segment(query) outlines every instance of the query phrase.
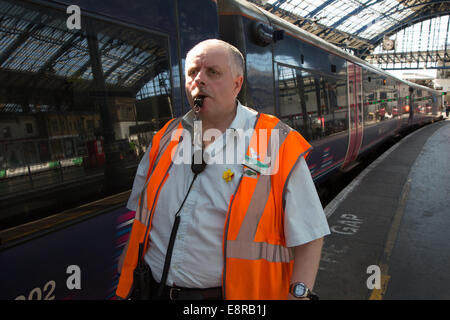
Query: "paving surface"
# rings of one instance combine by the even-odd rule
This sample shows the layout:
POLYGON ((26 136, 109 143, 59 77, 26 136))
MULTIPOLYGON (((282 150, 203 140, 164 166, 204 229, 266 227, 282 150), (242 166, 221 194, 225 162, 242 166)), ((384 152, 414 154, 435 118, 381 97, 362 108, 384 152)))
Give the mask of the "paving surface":
POLYGON ((441 121, 422 128, 401 140, 367 168, 325 208, 332 234, 325 238, 321 262, 314 289, 318 292, 322 299, 450 299, 450 293, 450 245, 450 154, 450 121, 441 121))

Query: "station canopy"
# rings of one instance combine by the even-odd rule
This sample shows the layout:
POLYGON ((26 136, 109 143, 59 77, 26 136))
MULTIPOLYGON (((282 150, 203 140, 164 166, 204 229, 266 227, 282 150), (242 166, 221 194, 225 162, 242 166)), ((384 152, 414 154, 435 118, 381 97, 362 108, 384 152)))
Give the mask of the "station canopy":
MULTIPOLYGON (((82 97, 104 97, 107 88, 109 96, 134 97, 142 93, 141 89, 150 90, 148 86, 156 82, 166 86, 168 74, 167 52, 163 37, 149 36, 142 32, 101 21, 85 19, 88 23, 89 28, 68 30, 66 22, 67 13, 26 2, 7 0, 0 0, 0 112, 22 112, 29 109, 34 112, 39 104, 39 110, 62 110, 66 104, 72 103, 73 96, 82 97)), ((89 103, 79 103, 89 109, 89 103)))
POLYGON ((357 56, 364 56, 378 46, 385 37, 393 34, 416 23, 429 19, 450 14, 450 1, 432 0, 247 0, 254 3, 272 13, 344 49, 348 49, 357 56))

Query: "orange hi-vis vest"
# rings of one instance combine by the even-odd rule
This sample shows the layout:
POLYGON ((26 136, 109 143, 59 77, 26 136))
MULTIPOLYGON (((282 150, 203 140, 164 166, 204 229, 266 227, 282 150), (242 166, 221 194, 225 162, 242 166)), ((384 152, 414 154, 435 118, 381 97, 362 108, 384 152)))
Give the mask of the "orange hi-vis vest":
MULTIPOLYGON (((233 300, 268 299, 287 299, 290 281, 294 261, 293 250, 286 247, 284 232, 284 193, 291 172, 300 157, 307 156, 311 148, 310 144, 298 133, 273 116, 264 114, 258 114, 253 134, 246 152, 246 161, 243 165, 244 172, 235 192, 230 198, 224 227, 222 248, 224 260, 222 280, 223 299, 233 300), (257 167, 266 168, 269 162, 274 169, 268 175, 257 167), (248 170, 252 174, 245 174, 248 170)), ((116 293, 118 297, 126 298, 130 295, 133 285, 133 272, 137 264, 139 243, 145 243, 143 253, 147 251, 149 243, 148 239, 154 213, 160 190, 169 176, 169 171, 172 165, 172 156, 181 138, 182 125, 181 117, 170 121, 154 136, 149 156, 150 165, 146 185, 142 191, 129 239, 119 264, 121 273, 116 293)))

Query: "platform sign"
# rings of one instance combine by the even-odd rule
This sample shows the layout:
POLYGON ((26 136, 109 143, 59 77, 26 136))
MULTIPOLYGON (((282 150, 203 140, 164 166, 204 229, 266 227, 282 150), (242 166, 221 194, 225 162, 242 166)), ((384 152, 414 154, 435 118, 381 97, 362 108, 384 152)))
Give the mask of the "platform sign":
POLYGON ((117 224, 118 218, 128 211, 125 207, 111 212, 103 214, 42 236, 16 246, 0 251, 0 300, 51 300, 74 299, 99 299, 103 300, 113 298, 117 283, 116 263, 117 257, 117 224))

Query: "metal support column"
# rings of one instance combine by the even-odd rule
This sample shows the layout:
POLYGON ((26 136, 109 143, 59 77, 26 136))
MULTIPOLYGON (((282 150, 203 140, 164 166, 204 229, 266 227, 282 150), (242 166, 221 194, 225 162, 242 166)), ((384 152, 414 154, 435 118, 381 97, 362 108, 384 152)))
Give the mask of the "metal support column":
POLYGON ((99 106, 102 122, 102 126, 104 142, 105 164, 104 170, 105 182, 105 187, 108 192, 114 193, 126 190, 128 177, 121 155, 115 140, 115 136, 113 127, 113 123, 105 81, 99 49, 97 36, 92 21, 86 21, 87 38, 94 82, 95 96, 96 102, 99 106))

